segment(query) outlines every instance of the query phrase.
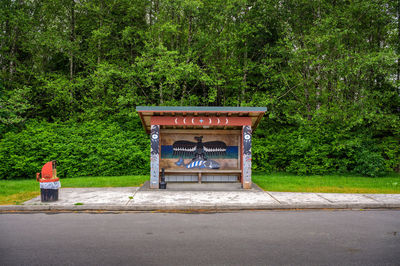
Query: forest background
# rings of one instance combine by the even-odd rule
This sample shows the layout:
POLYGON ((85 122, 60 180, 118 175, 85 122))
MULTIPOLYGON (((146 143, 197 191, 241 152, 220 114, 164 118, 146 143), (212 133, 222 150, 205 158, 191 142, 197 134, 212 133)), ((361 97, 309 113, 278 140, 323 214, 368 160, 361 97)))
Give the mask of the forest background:
POLYGON ((59 176, 148 174, 149 168, 149 138, 144 132, 135 109, 136 105, 205 106, 264 106, 269 109, 255 134, 253 149, 253 170, 270 172, 283 171, 302 174, 353 173, 376 177, 400 169, 400 1, 378 0, 341 1, 337 0, 70 0, 1 0, 0 9, 0 179, 33 178, 45 161, 57 159, 59 176))

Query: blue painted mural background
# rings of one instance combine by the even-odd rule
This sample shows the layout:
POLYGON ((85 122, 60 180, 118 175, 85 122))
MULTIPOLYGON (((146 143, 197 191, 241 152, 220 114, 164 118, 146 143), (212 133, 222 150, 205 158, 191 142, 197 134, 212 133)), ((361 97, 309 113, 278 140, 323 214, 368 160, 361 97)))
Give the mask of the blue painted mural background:
MULTIPOLYGON (((173 146, 171 145, 162 145, 161 148, 161 158, 164 159, 170 159, 181 158, 181 157, 184 159, 191 159, 194 157, 192 156, 174 156, 173 153, 173 146)), ((226 155, 220 156, 222 155, 214 156, 208 156, 208 158, 212 158, 227 159, 237 159, 238 157, 238 146, 227 146, 227 148, 226 155)))

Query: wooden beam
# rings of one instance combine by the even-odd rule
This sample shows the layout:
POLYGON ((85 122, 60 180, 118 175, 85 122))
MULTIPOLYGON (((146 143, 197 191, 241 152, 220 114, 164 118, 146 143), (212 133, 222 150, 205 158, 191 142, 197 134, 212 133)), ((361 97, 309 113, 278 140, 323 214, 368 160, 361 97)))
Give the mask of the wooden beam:
POLYGON ((221 130, 203 129, 165 129, 161 131, 164 134, 200 134, 209 135, 207 134, 214 135, 239 135, 241 134, 241 130, 225 130, 219 129, 221 130))
POLYGON ((151 119, 151 124, 154 125, 189 126, 242 126, 247 125, 251 126, 252 122, 250 117, 195 117, 191 116, 187 117, 165 116, 152 116, 151 119))
POLYGON ((149 132, 149 130, 147 130, 146 125, 143 118, 141 113, 139 112, 138 112, 140 119, 142 123, 142 125, 144 129, 148 134, 149 132))
POLYGON ((253 124, 255 125, 252 125, 253 130, 255 130, 262 118, 264 114, 265 113, 260 113, 262 114, 259 114, 257 119, 255 123, 253 124))

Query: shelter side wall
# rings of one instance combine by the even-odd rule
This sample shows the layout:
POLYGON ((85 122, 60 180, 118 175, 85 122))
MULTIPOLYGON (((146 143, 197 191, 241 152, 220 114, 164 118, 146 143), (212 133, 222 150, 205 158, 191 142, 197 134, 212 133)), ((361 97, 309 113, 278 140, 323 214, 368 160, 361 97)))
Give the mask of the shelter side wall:
POLYGON ((251 126, 243 126, 242 135, 242 148, 243 152, 242 165, 242 185, 244 189, 250 189, 252 185, 251 170, 251 166, 252 154, 251 150, 252 142, 252 131, 251 126))
POLYGON ((160 156, 160 126, 158 125, 152 125, 151 128, 151 132, 150 136, 151 142, 151 160, 150 167, 151 165, 150 174, 150 188, 157 189, 159 186, 159 176, 160 170, 159 166, 160 156))

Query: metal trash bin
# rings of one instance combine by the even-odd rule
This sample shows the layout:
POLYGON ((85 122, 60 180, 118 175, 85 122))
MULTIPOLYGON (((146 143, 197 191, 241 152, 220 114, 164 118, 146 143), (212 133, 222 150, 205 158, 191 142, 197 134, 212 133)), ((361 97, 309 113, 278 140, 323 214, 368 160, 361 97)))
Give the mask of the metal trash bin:
POLYGON ((164 168, 162 168, 161 179, 160 183, 159 184, 159 189, 166 189, 167 185, 165 178, 165 172, 164 168))
POLYGON ((36 176, 37 181, 40 183, 41 197, 41 202, 48 202, 57 201, 58 199, 58 192, 61 185, 56 173, 56 161, 50 161, 45 164, 42 169, 41 173, 37 173, 36 176))

